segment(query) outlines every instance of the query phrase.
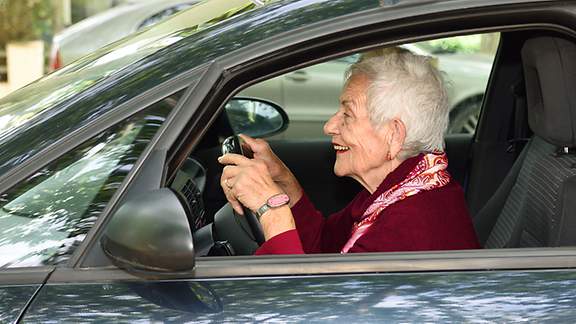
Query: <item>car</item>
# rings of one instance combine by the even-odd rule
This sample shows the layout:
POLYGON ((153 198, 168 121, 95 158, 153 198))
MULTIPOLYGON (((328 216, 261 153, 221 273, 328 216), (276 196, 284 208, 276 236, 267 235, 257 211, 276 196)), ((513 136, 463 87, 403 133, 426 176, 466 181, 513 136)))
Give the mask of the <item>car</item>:
POLYGON ((49 66, 50 70, 54 71, 104 46, 114 42, 122 38, 159 22, 193 5, 199 0, 128 0, 113 8, 85 19, 65 29, 54 36, 52 41, 49 66), (90 35, 88 40, 85 35, 90 35))
MULTIPOLYGON (((0 100, 0 321, 5 322, 429 322, 572 322, 576 316, 576 252, 574 238, 575 119, 573 94, 576 47, 576 4, 568 1, 516 0, 428 0, 424 1, 292 0, 275 1, 211 0, 200 3, 169 20, 83 58, 0 100), (220 167, 216 160, 227 138, 241 132, 259 137, 274 136, 291 128, 289 117, 280 104, 239 94, 253 86, 279 76, 372 49, 454 36, 499 32, 499 43, 474 134, 447 134, 446 147, 451 175, 466 191, 467 202, 484 250, 261 256, 250 255, 258 245, 258 224, 232 212, 219 186, 220 167)), ((355 182, 332 175, 334 155, 329 138, 271 139, 270 146, 292 170, 315 205, 327 214, 346 205, 359 189, 355 182)))

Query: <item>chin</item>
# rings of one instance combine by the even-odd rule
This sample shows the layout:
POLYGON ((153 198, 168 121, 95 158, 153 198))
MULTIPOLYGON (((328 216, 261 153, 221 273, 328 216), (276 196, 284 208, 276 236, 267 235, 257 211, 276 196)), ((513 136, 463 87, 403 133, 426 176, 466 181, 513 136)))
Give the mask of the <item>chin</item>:
POLYGON ((343 177, 348 175, 348 173, 343 170, 336 165, 335 165, 333 169, 335 175, 339 177, 343 177))

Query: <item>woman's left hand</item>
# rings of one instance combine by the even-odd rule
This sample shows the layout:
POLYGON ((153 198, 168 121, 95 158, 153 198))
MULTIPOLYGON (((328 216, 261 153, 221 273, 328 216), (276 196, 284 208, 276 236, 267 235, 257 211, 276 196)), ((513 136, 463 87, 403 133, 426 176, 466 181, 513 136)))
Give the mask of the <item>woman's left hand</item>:
POLYGON ((238 154, 226 154, 218 158, 219 163, 225 165, 220 182, 227 199, 237 213, 243 214, 242 205, 253 211, 257 210, 272 196, 282 192, 279 186, 274 182, 266 165, 263 161, 248 158, 238 154))

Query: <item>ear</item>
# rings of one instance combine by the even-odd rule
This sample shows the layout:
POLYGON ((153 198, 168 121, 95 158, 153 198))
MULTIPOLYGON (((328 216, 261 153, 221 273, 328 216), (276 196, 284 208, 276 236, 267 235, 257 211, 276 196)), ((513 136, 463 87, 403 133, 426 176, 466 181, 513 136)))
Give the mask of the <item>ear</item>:
POLYGON ((404 123, 399 119, 395 118, 390 121, 390 129, 389 146, 390 158, 395 159, 400 152, 402 148, 406 138, 406 128, 404 123))

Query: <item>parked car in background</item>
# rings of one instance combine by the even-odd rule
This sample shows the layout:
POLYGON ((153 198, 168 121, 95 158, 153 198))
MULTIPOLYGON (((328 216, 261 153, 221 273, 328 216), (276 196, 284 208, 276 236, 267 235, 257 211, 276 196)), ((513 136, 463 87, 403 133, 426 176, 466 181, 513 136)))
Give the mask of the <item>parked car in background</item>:
MULTIPOLYGON (((574 214, 576 125, 574 84, 576 72, 576 2, 557 0, 380 0, 210 0, 199 3, 168 20, 90 54, 0 100, 0 323, 161 323, 317 322, 356 323, 501 322, 572 323, 576 317, 576 261, 574 214), (499 51, 494 61, 475 134, 447 134, 446 147, 451 177, 463 186, 472 216, 479 217, 478 207, 489 207, 476 228, 485 248, 479 250, 253 256, 256 228, 231 210, 220 187, 222 143, 237 132, 264 136, 290 127, 280 105, 238 94, 262 81, 284 76, 300 76, 294 72, 381 47, 499 31, 499 51), (496 239, 501 245, 484 244, 497 227, 496 239), (514 218, 501 218, 505 208, 512 214, 514 218)), ((329 137, 269 141, 272 148, 297 177, 308 196, 326 215, 346 204, 357 194, 357 183, 333 175, 335 152, 329 137)))
POLYGON ((164 20, 178 12, 191 6, 200 0, 129 0, 118 6, 83 20, 71 26, 54 36, 50 58, 50 70, 56 70, 104 46, 114 42, 128 35, 164 20))

